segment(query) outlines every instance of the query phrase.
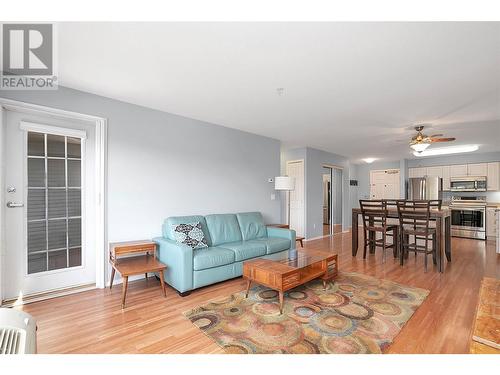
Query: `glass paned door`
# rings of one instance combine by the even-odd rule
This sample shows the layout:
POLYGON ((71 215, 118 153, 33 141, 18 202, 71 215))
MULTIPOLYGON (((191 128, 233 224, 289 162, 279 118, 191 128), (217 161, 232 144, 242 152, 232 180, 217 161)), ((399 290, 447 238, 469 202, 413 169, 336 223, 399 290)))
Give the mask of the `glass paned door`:
POLYGON ((82 261, 82 177, 82 142, 79 138, 28 131, 27 136, 27 273, 32 274, 61 269, 82 266, 82 261))

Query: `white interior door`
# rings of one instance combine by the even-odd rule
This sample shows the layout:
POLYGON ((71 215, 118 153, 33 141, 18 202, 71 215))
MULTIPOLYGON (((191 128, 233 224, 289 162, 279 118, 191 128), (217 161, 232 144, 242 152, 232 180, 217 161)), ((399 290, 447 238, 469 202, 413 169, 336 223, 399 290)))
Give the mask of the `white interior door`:
POLYGON ((95 187, 92 170, 95 161, 94 128, 85 122, 52 119, 47 117, 22 114, 12 111, 5 111, 5 185, 2 189, 7 206, 5 210, 5 257, 2 266, 4 300, 16 299, 39 293, 95 283, 96 275, 95 232, 89 222, 88 212, 95 206, 95 187))
POLYGON ((303 159, 298 161, 291 161, 287 162, 286 171, 287 175, 295 178, 295 190, 290 192, 290 228, 295 230, 298 236, 304 236, 305 230, 305 207, 304 203, 305 199, 304 163, 303 159))
POLYGON ((374 170, 370 172, 370 199, 400 199, 400 175, 399 170, 374 170))
POLYGON ((385 177, 385 171, 377 171, 373 170, 375 171, 370 171, 370 199, 384 199, 385 177))
POLYGON ((383 198, 386 199, 400 199, 400 170, 386 170, 386 174, 383 198))

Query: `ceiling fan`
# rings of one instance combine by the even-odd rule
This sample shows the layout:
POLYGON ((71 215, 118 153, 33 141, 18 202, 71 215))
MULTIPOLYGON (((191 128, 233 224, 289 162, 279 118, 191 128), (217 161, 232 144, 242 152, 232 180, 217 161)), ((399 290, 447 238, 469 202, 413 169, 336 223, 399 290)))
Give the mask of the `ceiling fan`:
POLYGON ((438 138, 443 136, 443 134, 436 134, 429 136, 422 133, 424 126, 420 125, 415 127, 416 132, 417 130, 417 135, 413 136, 409 144, 410 148, 417 152, 422 152, 429 147, 431 143, 443 142, 447 142, 454 141, 456 138, 438 138))

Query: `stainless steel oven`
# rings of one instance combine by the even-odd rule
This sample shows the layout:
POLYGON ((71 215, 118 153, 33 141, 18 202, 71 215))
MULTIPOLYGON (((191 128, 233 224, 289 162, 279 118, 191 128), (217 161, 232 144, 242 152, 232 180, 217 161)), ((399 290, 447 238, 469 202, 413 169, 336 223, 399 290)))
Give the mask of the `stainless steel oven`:
POLYGON ((463 192, 486 191, 487 187, 487 180, 485 176, 477 176, 473 177, 470 176, 466 177, 451 177, 450 182, 450 190, 457 192, 463 192))
POLYGON ((479 239, 486 239, 486 197, 457 197, 453 196, 451 204, 451 232, 452 236, 479 239))

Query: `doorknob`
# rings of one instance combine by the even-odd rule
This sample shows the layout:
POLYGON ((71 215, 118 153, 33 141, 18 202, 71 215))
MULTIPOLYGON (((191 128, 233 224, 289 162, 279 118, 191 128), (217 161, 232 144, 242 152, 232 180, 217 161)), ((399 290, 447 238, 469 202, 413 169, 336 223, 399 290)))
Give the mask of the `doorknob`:
POLYGON ((6 204, 8 208, 12 208, 23 207, 24 205, 23 203, 19 203, 8 201, 10 202, 6 202, 8 203, 6 204))

